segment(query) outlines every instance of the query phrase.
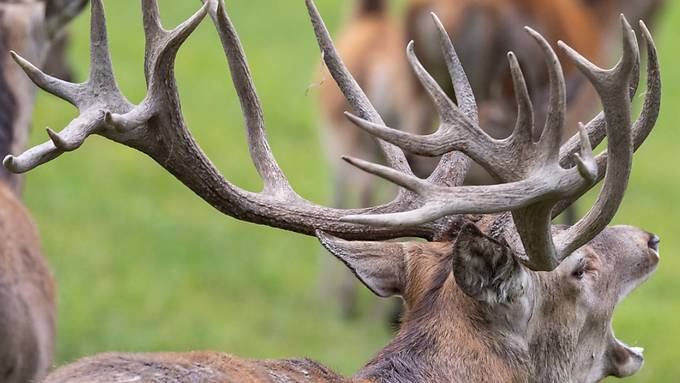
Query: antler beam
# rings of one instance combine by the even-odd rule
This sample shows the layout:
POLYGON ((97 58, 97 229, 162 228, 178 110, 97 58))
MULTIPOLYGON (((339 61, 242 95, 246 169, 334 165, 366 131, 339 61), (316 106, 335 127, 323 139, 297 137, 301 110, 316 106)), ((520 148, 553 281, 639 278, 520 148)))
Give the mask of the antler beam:
MULTIPOLYGON (((240 41, 226 12, 223 1, 208 0, 196 14, 173 30, 165 30, 162 26, 156 0, 142 0, 146 40, 145 65, 148 93, 140 105, 133 105, 122 94, 116 85, 110 59, 102 0, 92 0, 91 64, 90 79, 81 85, 62 81, 45 74, 22 58, 15 55, 17 61, 36 84, 44 90, 74 104, 81 114, 59 133, 49 130, 50 141, 35 147, 18 156, 9 156, 3 161, 6 168, 17 173, 27 172, 83 145, 89 135, 97 134, 147 154, 202 198, 222 212, 239 219, 311 235, 320 230, 348 239, 386 239, 407 236, 430 238, 444 229, 437 222, 405 228, 368 228, 339 220, 350 211, 322 207, 305 200, 294 192, 272 154, 266 135, 262 110, 240 41), (181 114, 180 100, 174 77, 174 60, 180 47, 208 13, 213 18, 223 45, 243 112, 252 159, 265 185, 263 192, 255 193, 241 189, 227 181, 205 155, 190 133, 181 114)), ((313 3, 309 1, 308 6, 314 27, 333 73, 343 87, 357 113, 378 123, 382 123, 377 113, 339 59, 323 23, 313 3)), ((415 207, 415 196, 403 191, 394 201, 384 206, 353 211, 358 214, 395 212, 415 207)), ((392 144, 382 143, 391 165, 410 175, 403 152, 392 144)))

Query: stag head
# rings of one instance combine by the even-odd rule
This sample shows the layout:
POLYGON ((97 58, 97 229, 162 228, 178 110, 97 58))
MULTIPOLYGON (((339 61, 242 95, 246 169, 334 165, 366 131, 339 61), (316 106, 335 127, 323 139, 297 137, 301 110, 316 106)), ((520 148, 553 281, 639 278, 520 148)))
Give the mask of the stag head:
POLYGON ((378 382, 504 381, 596 381, 607 375, 628 376, 641 368, 641 353, 617 340, 610 327, 615 305, 652 273, 658 262, 658 237, 631 227, 607 228, 622 201, 629 179, 633 155, 651 132, 658 116, 661 88, 656 51, 650 34, 642 23, 649 59, 647 89, 643 111, 635 123, 631 119, 631 97, 636 93, 639 77, 639 48, 632 28, 622 16, 623 56, 614 69, 600 69, 561 42, 564 54, 583 72, 600 96, 604 111, 561 147, 566 111, 565 83, 560 61, 548 42, 534 30, 526 29, 544 55, 550 77, 550 96, 545 127, 535 128, 533 107, 519 62, 512 53, 508 55, 518 106, 518 118, 513 135, 504 139, 493 139, 480 128, 476 101, 449 37, 435 16, 435 23, 458 103, 454 103, 420 64, 411 43, 407 53, 416 74, 439 112, 440 129, 430 136, 419 136, 388 128, 344 66, 312 0, 306 2, 326 65, 357 115, 347 115, 355 124, 377 137, 390 167, 347 157, 349 163, 402 186, 394 201, 383 206, 349 211, 317 206, 295 193, 274 158, 265 134, 263 113, 242 47, 222 1, 209 0, 194 16, 171 31, 162 27, 156 0, 142 0, 146 39, 145 70, 149 94, 138 106, 129 102, 117 87, 109 54, 102 1, 92 0, 91 78, 77 85, 53 78, 15 54, 18 63, 38 86, 78 107, 81 114, 59 133, 48 129, 50 140, 17 156, 8 156, 3 164, 13 172, 25 172, 81 147, 95 133, 146 153, 215 208, 238 219, 316 236, 378 296, 402 295, 408 305, 403 327, 395 340, 358 373, 358 377, 378 382), (223 45, 245 119, 251 157, 264 182, 263 192, 255 193, 243 190, 226 180, 203 153, 184 122, 173 71, 175 57, 182 44, 208 13, 213 18, 223 45), (603 179, 604 184, 596 203, 582 219, 570 228, 552 225, 552 219, 603 179), (443 157, 428 180, 414 176, 401 149, 420 155, 443 157), (487 186, 461 186, 472 159, 496 178, 499 184, 487 186), (380 242, 405 237, 422 237, 429 242, 380 242), (595 156, 592 148, 607 138, 607 151, 595 156))
POLYGON ((361 372, 360 377, 384 382, 425 381, 419 366, 423 361, 414 350, 422 350, 424 338, 434 341, 428 347, 445 356, 439 362, 446 367, 449 358, 457 362, 433 381, 480 381, 490 376, 488 370, 471 370, 455 356, 464 355, 478 361, 479 365, 494 366, 499 381, 563 381, 596 382, 608 376, 626 377, 635 374, 643 365, 642 349, 630 347, 615 337, 611 324, 615 306, 648 278, 658 265, 658 237, 635 228, 626 226, 607 228, 588 244, 575 252, 551 272, 535 272, 521 264, 507 243, 500 242, 482 233, 475 225, 467 224, 460 231, 455 242, 425 243, 397 243, 379 246, 372 242, 350 242, 324 235, 319 235, 326 248, 343 261, 369 289, 381 297, 401 295, 407 305, 402 327, 394 341, 361 372), (400 371, 386 367, 396 362, 405 368, 400 371))

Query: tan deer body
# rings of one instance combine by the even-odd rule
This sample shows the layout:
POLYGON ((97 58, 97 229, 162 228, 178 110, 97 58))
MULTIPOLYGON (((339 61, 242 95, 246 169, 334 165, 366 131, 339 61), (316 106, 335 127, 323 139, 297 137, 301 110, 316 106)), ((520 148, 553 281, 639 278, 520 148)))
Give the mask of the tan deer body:
MULTIPOLYGON (((55 284, 52 274, 43 257, 40 238, 33 222, 20 197, 23 178, 2 170, 0 174, 0 380, 4 383, 25 383, 37 381, 45 376, 51 366, 54 351, 56 311, 55 284)), ((31 124, 36 89, 20 68, 16 67, 9 53, 10 49, 15 50, 37 62, 42 63, 50 46, 51 39, 47 24, 52 22, 54 28, 71 18, 59 13, 60 9, 53 8, 48 12, 42 2, 32 1, 4 2, 0 3, 0 153, 11 153, 25 149, 31 124), (65 17, 58 22, 55 17, 65 17)))
POLYGON ((345 379, 314 362, 303 360, 261 361, 240 359, 222 353, 153 354, 107 354, 82 360, 53 373, 45 382, 355 382, 359 383, 454 382, 597 382, 608 376, 628 377, 642 368, 642 351, 627 346, 615 338, 610 322, 616 305, 654 273, 659 261, 659 237, 629 226, 607 227, 619 207, 628 184, 634 154, 655 126, 660 106, 661 88, 656 51, 650 33, 641 25, 648 51, 647 88, 642 112, 634 122, 631 116, 631 98, 637 90, 640 59, 638 44, 631 26, 622 17, 623 53, 620 62, 611 70, 600 69, 563 43, 559 47, 597 89, 604 111, 561 146, 566 114, 566 85, 559 59, 545 38, 527 28, 542 54, 550 77, 549 108, 543 132, 538 138, 527 85, 516 57, 508 55, 518 107, 517 127, 509 137, 496 139, 483 132, 472 88, 442 24, 434 21, 458 102, 454 103, 418 61, 412 44, 408 49, 409 61, 436 109, 441 125, 433 135, 420 135, 388 128, 341 61, 313 1, 306 2, 326 65, 356 114, 347 116, 360 128, 381 139, 377 141, 390 167, 348 157, 347 162, 402 187, 393 201, 383 206, 354 210, 333 209, 313 204, 295 193, 276 162, 266 137, 262 110, 240 41, 221 1, 208 0, 194 16, 171 31, 162 28, 156 0, 142 0, 146 40, 145 67, 149 94, 138 106, 130 103, 117 88, 111 64, 102 1, 92 0, 91 78, 83 85, 57 81, 17 55, 16 60, 38 86, 78 106, 81 114, 59 133, 49 130, 50 140, 19 155, 5 157, 4 166, 15 173, 25 172, 81 147, 90 135, 98 134, 146 153, 204 200, 231 217, 318 237, 323 245, 354 272, 355 276, 379 297, 402 296, 407 306, 403 326, 395 338, 352 378, 345 379), (265 185, 260 193, 246 191, 226 180, 200 149, 183 120, 173 70, 174 60, 182 43, 209 13, 222 42, 245 120, 251 158, 265 185), (590 211, 573 226, 554 226, 551 220, 603 179, 602 191, 590 211), (428 180, 415 177, 402 150, 442 159, 428 180), (486 186, 461 186, 472 161, 481 164, 499 183, 486 186), (608 151, 595 157, 592 149, 606 138, 608 151), (428 241, 381 241, 418 236, 428 241))
POLYGON ((12 383, 30 382, 43 377, 51 366, 54 346, 56 313, 55 286, 51 273, 43 257, 38 234, 32 219, 14 192, 6 184, 0 183, 0 376, 3 382, 12 383))

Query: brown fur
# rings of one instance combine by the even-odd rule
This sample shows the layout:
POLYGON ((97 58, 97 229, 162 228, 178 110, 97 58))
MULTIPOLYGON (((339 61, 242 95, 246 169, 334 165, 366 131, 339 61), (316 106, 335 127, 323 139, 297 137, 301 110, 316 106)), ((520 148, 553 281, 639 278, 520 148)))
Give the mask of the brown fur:
POLYGON ((0 183, 0 376, 0 380, 5 383, 20 383, 32 381, 45 375, 51 364, 53 354, 56 310, 54 281, 43 257, 38 234, 29 214, 15 195, 6 185, 0 183))
POLYGON ((345 379, 313 361, 305 360, 256 361, 239 358, 226 354, 202 352, 180 354, 107 354, 87 359, 57 371, 48 378, 46 382, 61 383, 112 383, 135 382, 181 383, 190 382, 213 383, 266 383, 319 382, 338 383, 345 382, 345 379))
MULTIPOLYGON (((52 363, 55 334, 56 309, 54 280, 44 259, 37 230, 19 198, 23 177, 6 173, 4 167, 0 173, 0 381, 4 383, 24 383, 37 381, 45 376, 52 363)), ((25 146, 30 128, 36 88, 10 56, 9 51, 13 50, 35 63, 43 63, 50 41, 46 28, 50 18, 42 2, 26 0, 22 1, 0 1, 0 157, 22 151, 25 146)), ((52 7, 51 13, 54 18, 58 16, 57 8, 52 7)))

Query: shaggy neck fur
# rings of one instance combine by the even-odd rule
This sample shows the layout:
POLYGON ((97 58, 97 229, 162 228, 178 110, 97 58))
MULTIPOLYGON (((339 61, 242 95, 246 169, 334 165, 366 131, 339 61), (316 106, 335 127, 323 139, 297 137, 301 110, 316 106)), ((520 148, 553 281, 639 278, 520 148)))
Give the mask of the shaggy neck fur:
POLYGON ((563 309, 566 305, 557 303, 552 297, 560 296, 564 299, 572 299, 554 282, 549 282, 550 276, 544 273, 540 278, 535 274, 533 278, 534 292, 539 290, 543 296, 534 298, 536 307, 532 311, 536 312, 532 319, 540 318, 545 313, 551 313, 552 322, 548 327, 544 324, 530 322, 528 329, 529 348, 534 370, 531 375, 532 379, 530 382, 567 382, 571 381, 579 334, 577 330, 578 326, 574 326, 579 320, 572 311, 563 309))
MULTIPOLYGON (((529 374, 529 356, 523 337, 507 326, 507 317, 499 319, 497 313, 491 312, 464 294, 456 284, 449 268, 445 268, 437 277, 433 287, 426 292, 423 299, 407 312, 403 326, 397 337, 357 374, 357 380, 364 379, 381 383, 432 382, 527 382, 529 374)), ((451 260, 445 260, 449 265, 451 260)))

